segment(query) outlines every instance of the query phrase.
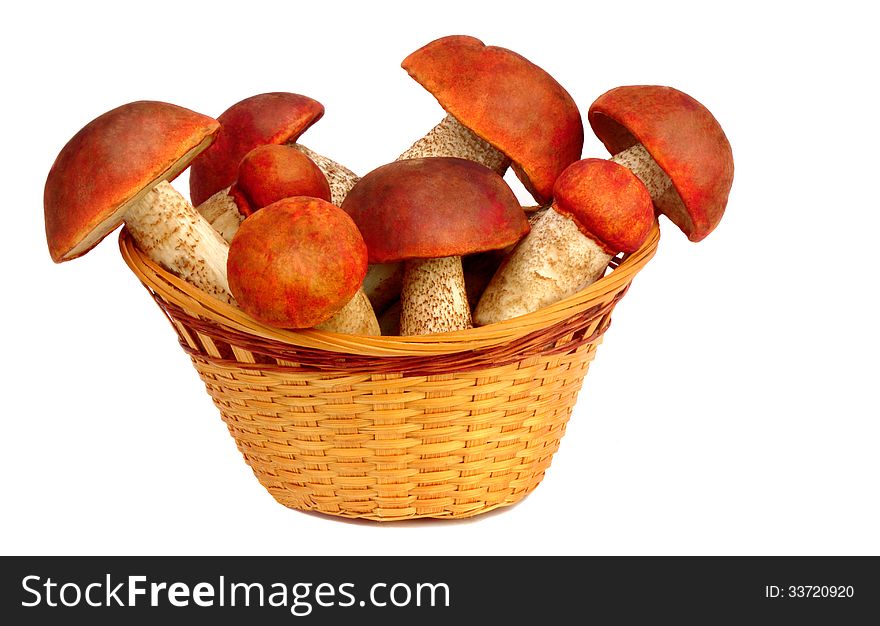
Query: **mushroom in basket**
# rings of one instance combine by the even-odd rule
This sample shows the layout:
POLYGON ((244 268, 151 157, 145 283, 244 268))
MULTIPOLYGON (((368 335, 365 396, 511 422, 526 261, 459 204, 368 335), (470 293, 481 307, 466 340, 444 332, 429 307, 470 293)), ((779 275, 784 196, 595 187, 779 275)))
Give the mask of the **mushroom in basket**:
POLYGON ((355 174, 340 164, 309 149, 296 142, 301 135, 323 116, 324 108, 319 102, 302 95, 283 92, 274 92, 256 95, 245 99, 231 106, 218 117, 221 126, 214 144, 194 161, 190 173, 190 194, 193 203, 198 207, 216 193, 226 190, 235 180, 240 161, 253 148, 266 144, 288 144, 301 151, 320 167, 329 182, 334 203, 339 205, 347 192, 358 178, 355 174))
MULTIPOLYGON (((244 311, 259 321, 281 328, 320 328, 335 316, 348 303, 357 297, 367 267, 367 248, 357 227, 349 216, 339 208, 321 199, 304 197, 284 198, 260 210, 244 220, 233 238, 229 251, 228 270, 230 288, 244 311)), ((356 319, 353 314, 346 322, 355 329, 374 323, 379 334, 374 312, 363 295, 361 307, 351 311, 356 314, 358 310, 370 316, 372 320, 356 319)), ((345 324, 337 320, 335 332, 352 332, 344 329, 345 324)))
POLYGON ((275 144, 267 144, 256 147, 246 154, 238 166, 237 178, 232 186, 213 195, 198 207, 199 211, 226 240, 230 241, 244 219, 257 210, 283 198, 297 196, 308 196, 330 201, 331 193, 326 177, 314 162, 302 152, 290 146, 275 144))
MULTIPOLYGON (((316 198, 329 203, 330 197, 329 186, 324 174, 309 158, 295 148, 286 145, 266 144, 253 149, 242 160, 238 169, 238 178, 229 191, 224 205, 217 203, 218 208, 225 206, 223 218, 213 222, 215 228, 223 224, 222 234, 228 241, 232 241, 243 220, 265 207, 285 198, 301 196, 316 198)), ((350 300, 329 318, 318 325, 318 329, 347 334, 377 335, 381 332, 373 309, 363 290, 360 286, 350 300)), ((216 194, 211 198, 216 198, 222 194, 216 194)))
POLYGON ((589 107, 588 118, 593 130, 613 156, 612 160, 631 169, 647 186, 658 212, 663 213, 684 232, 691 241, 701 241, 717 226, 723 215, 732 183, 734 171, 731 147, 720 125, 708 109, 689 95, 670 87, 642 85, 618 87, 603 94, 589 107))
MULTIPOLYGON (((580 158, 584 137, 583 123, 577 106, 566 90, 547 72, 511 50, 483 44, 480 40, 468 36, 454 35, 440 38, 411 53, 401 64, 404 69, 434 96, 448 114, 441 122, 399 156, 397 160, 438 156, 457 157, 476 161, 503 175, 510 165, 528 190, 541 205, 550 201, 553 183, 566 166, 580 158)), ((400 264, 370 266, 365 284, 368 294, 380 312, 400 293, 400 264)), ((489 254, 465 263, 465 277, 469 296, 475 300, 500 263, 502 254, 489 254)))
POLYGON ((528 222, 513 192, 499 175, 488 168, 472 161, 449 157, 432 157, 397 161, 380 167, 367 174, 352 188, 342 207, 354 220, 364 237, 372 263, 405 262, 401 302, 400 333, 404 335, 428 334, 471 328, 471 316, 462 275, 461 255, 507 247, 522 238, 529 230, 528 222))
POLYGON ((212 140, 218 128, 217 120, 171 104, 152 101, 140 101, 123 105, 100 116, 81 129, 62 149, 51 168, 44 188, 44 211, 47 240, 52 259, 57 262, 71 260, 86 253, 123 222, 142 251, 166 269, 221 300, 234 304, 226 279, 227 244, 203 217, 167 182, 177 176, 212 140))
POLYGON ((404 69, 434 96, 448 114, 443 121, 399 157, 399 159, 435 156, 451 156, 475 160, 502 175, 510 164, 524 185, 540 204, 550 201, 554 181, 568 165, 580 158, 584 138, 583 123, 577 106, 566 90, 549 74, 520 55, 505 48, 488 46, 474 37, 454 35, 438 39, 411 53, 401 64, 404 69))
POLYGON ((612 257, 619 252, 633 252, 644 242, 654 222, 653 206, 647 190, 637 177, 623 166, 602 159, 584 159, 569 166, 558 179, 554 187, 554 203, 533 226, 530 232, 513 250, 490 281, 475 310, 474 320, 477 325, 485 325, 533 312, 573 294, 594 282, 603 275, 612 257))

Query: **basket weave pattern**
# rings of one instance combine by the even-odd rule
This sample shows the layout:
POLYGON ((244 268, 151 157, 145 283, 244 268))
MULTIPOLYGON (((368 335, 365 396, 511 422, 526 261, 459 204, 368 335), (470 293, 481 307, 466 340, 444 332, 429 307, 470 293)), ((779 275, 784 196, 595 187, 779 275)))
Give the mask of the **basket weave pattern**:
POLYGON ((264 326, 232 307, 210 298, 160 268, 140 253, 124 230, 119 239, 123 257, 168 317, 241 452, 262 485, 284 506, 339 516, 380 520, 468 517, 519 501, 539 484, 560 442, 586 372, 610 320, 611 313, 637 273, 655 252, 659 234, 656 228, 643 247, 620 262, 603 279, 576 295, 541 311, 491 326, 424 337, 355 337, 312 330, 286 331, 264 326))

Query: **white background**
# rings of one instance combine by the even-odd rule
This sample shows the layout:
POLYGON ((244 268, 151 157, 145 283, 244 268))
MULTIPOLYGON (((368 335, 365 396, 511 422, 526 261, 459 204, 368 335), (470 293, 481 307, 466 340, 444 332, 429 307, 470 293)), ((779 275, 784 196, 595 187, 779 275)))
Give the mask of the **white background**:
MULTIPOLYGON (((0 554, 880 554, 880 415, 875 384, 878 371, 878 148, 877 45, 868 3, 738 3, 718 10, 713 3, 414 2, 405 4, 248 2, 14 3, 3 8, 2 160, 5 231, 2 246, 2 421, 0 554), (246 466, 165 319, 119 257, 114 234, 82 260, 54 266, 46 249, 42 218, 42 183, 57 152, 81 126, 108 109, 135 99, 167 100, 213 116, 247 95, 277 90, 305 93, 324 103, 327 113, 302 142, 363 173, 391 159, 443 116, 438 104, 398 66, 406 54, 439 36, 460 33, 517 51, 555 75, 585 112, 594 98, 613 86, 644 83, 673 85, 702 101, 722 123, 733 147, 737 171, 726 215, 715 233, 699 244, 690 243, 664 219, 659 252, 618 307, 545 481, 519 505, 469 521, 386 524, 351 522, 284 509, 267 494, 246 466)), ((584 156, 607 156, 588 128, 584 156)))

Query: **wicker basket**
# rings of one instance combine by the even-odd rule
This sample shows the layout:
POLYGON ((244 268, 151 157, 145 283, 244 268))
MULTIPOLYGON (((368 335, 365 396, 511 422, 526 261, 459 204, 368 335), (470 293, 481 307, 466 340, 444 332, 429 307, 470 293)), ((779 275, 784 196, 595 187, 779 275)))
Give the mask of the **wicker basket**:
POLYGON ((343 335, 313 330, 285 331, 263 325, 237 309, 213 299, 157 266, 139 251, 124 229, 119 239, 123 257, 168 317, 245 459, 261 483, 279 503, 289 507, 345 517, 388 521, 415 518, 464 518, 518 502, 539 484, 559 444, 583 380, 614 309, 638 271, 653 257, 660 236, 656 225, 646 243, 636 253, 613 260, 606 276, 576 295, 531 314, 481 328, 421 337, 368 337, 343 335))

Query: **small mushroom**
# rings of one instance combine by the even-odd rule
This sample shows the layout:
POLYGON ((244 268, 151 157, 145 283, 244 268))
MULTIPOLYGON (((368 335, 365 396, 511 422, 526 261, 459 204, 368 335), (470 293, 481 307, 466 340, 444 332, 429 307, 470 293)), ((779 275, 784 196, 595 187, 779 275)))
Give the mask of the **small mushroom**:
POLYGON ((460 256, 505 247, 520 239, 528 230, 528 223, 516 197, 501 177, 480 164, 459 158, 432 157, 398 161, 379 167, 363 177, 353 188, 343 203, 343 208, 354 220, 363 234, 371 263, 405 262, 401 301, 400 332, 404 335, 426 334, 471 328, 471 316, 464 285, 460 256))
POLYGON ((255 148, 246 154, 239 165, 237 179, 228 191, 224 190, 213 195, 198 207, 199 212, 219 231, 226 241, 231 241, 240 224, 245 218, 261 208, 286 197, 307 196, 330 201, 331 193, 326 177, 314 162, 297 149, 286 145, 266 144, 255 148))
POLYGON ((361 235, 351 218, 339 208, 321 199, 304 197, 293 197, 280 200, 256 212, 243 222, 233 238, 229 251, 228 264, 229 285, 241 308, 257 320, 281 328, 318 328, 351 334, 380 334, 374 312, 360 290, 367 263, 367 248, 361 235))
POLYGON ((533 312, 571 295, 593 283, 604 274, 610 260, 617 252, 633 252, 644 242, 654 222, 654 212, 648 191, 635 175, 623 166, 602 159, 585 159, 568 166, 554 185, 554 203, 536 222, 529 233, 505 260, 486 288, 474 314, 475 324, 482 326, 533 312))
POLYGON ((402 67, 437 99, 448 115, 441 123, 401 155, 398 159, 434 156, 450 156, 475 160, 502 175, 510 163, 519 179, 541 205, 550 201, 554 181, 567 166, 580 158, 584 137, 583 123, 577 106, 566 90, 549 74, 520 55, 505 48, 488 46, 474 37, 455 35, 440 38, 413 52, 402 63, 402 67))
POLYGON ((303 152, 323 171, 329 183, 333 202, 338 206, 358 177, 344 166, 305 147, 297 142, 302 133, 323 116, 324 108, 319 102, 302 95, 283 92, 272 92, 249 97, 233 105, 218 117, 221 126, 214 144, 193 162, 190 174, 190 192, 193 203, 198 206, 216 193, 229 187, 235 180, 241 159, 253 148, 266 144, 288 144, 303 152))
POLYGON ((44 211, 48 248, 55 263, 70 260, 86 253, 123 222, 141 250, 166 269, 221 300, 234 304, 226 279, 227 244, 211 226, 167 181, 174 179, 212 140, 219 126, 214 119, 172 104, 152 101, 140 101, 123 105, 105 113, 86 125, 62 149, 49 172, 44 189, 44 211))
POLYGON ((631 169, 646 185, 658 211, 664 214, 684 232, 691 241, 701 241, 717 226, 725 210, 733 178, 734 168, 731 147, 720 125, 708 109, 690 96, 671 87, 659 86, 626 86, 612 89, 601 96, 592 104, 588 113, 589 122, 596 134, 613 156, 612 160, 631 169))

